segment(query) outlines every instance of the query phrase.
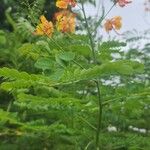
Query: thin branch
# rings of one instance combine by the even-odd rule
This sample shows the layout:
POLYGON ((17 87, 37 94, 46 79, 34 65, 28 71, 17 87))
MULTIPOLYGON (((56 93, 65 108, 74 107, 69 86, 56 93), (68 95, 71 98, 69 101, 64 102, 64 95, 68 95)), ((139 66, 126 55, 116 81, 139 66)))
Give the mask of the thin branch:
MULTIPOLYGON (((96 79, 96 86, 98 91, 97 95, 98 93, 98 109, 99 107, 98 112, 99 110, 98 115, 98 124, 96 132, 96 144, 95 142, 96 146, 96 149, 99 150, 99 139, 101 127, 102 119, 102 102, 101 98, 100 85, 99 79, 96 79)), ((88 21, 86 15, 83 2, 81 2, 82 8, 82 10, 84 18, 86 25, 87 30, 89 38, 92 51, 93 57, 93 61, 96 66, 97 62, 95 50, 95 44, 94 44, 92 35, 90 31, 89 24, 88 26, 88 21)))
POLYGON ((87 30, 89 38, 92 51, 93 59, 94 63, 97 64, 96 57, 95 50, 94 46, 95 47, 92 37, 88 23, 88 22, 85 11, 84 6, 82 1, 81 6, 82 4, 82 10, 84 17, 84 18, 86 25, 87 30))

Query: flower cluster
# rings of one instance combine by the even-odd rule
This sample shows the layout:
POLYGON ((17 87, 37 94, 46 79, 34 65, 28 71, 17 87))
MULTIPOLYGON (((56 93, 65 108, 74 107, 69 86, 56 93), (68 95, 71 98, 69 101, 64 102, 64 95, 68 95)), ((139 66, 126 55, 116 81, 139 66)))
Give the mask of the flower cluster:
POLYGON ((35 32, 33 33, 36 35, 48 35, 46 36, 51 37, 54 30, 53 24, 50 20, 50 22, 45 18, 46 17, 42 15, 40 18, 40 23, 36 28, 35 32))
MULTIPOLYGON (((40 22, 37 26, 34 33, 36 35, 46 35, 49 37, 51 37, 54 31, 54 25, 57 30, 57 31, 65 33, 73 33, 75 32, 76 16, 73 12, 70 11, 70 7, 75 7, 77 3, 76 0, 57 0, 56 2, 56 6, 61 10, 58 12, 54 14, 55 22, 53 26, 53 23, 50 21, 49 21, 43 16, 40 17, 40 22)), ((120 29, 122 26, 122 18, 119 16, 117 16, 110 19, 107 19, 104 25, 106 31, 108 32, 112 30, 117 31, 115 30, 120 30, 120 29)), ((128 0, 115 0, 115 4, 117 4, 121 7, 123 7, 132 2, 128 0)))
MULTIPOLYGON (((76 5, 76 1, 74 0, 57 0, 56 2, 56 6, 61 9, 63 9, 56 13, 55 14, 55 26, 58 31, 65 33, 65 32, 70 33, 71 33, 75 32, 75 28, 76 18, 75 20, 76 15, 70 11, 69 12, 68 6, 75 7, 76 5)), ((52 22, 50 20, 50 22, 42 15, 40 18, 40 22, 37 26, 34 33, 36 35, 45 35, 49 37, 51 37, 54 31, 54 26, 52 22)))
POLYGON ((64 32, 71 33, 75 32, 75 14, 74 14, 67 10, 63 10, 61 11, 56 13, 55 15, 56 23, 56 27, 58 31, 64 32))
MULTIPOLYGON (((112 30, 117 31, 115 30, 120 30, 122 26, 122 21, 121 23, 122 18, 120 16, 116 16, 111 19, 107 19, 104 25, 106 32, 108 32, 112 30)), ((123 7, 132 2, 128 0, 116 0, 115 3, 116 4, 117 4, 121 7, 123 7)))

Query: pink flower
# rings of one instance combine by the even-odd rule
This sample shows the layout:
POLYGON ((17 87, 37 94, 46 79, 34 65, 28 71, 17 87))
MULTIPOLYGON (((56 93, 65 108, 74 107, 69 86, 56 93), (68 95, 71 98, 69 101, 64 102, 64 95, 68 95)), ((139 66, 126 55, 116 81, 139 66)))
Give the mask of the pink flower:
POLYGON ((116 1, 120 7, 123 7, 127 5, 125 4, 128 4, 132 2, 133 1, 125 0, 116 0, 116 1))

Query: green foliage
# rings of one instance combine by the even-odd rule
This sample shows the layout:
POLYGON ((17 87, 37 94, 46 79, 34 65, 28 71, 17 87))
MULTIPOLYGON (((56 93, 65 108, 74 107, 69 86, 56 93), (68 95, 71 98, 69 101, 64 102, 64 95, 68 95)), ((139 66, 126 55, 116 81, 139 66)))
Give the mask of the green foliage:
MULTIPOLYGON (((148 150, 150 146, 149 142, 150 102, 150 93, 149 78, 150 72, 149 65, 149 53, 150 45, 147 41, 142 48, 135 44, 140 42, 143 38, 149 36, 148 32, 138 36, 136 32, 125 35, 126 41, 114 40, 105 41, 96 39, 95 43, 95 53, 97 61, 95 65, 93 62, 93 55, 91 45, 87 34, 68 34, 55 32, 51 39, 45 36, 37 37, 33 34, 35 25, 38 23, 38 19, 42 12, 44 6, 49 2, 39 0, 28 3, 19 3, 17 10, 22 9, 21 15, 7 11, 7 20, 14 30, 10 32, 5 30, 0 30, 0 83, 0 150, 16 150, 20 149, 31 150, 83 150, 95 150, 95 134, 97 129, 99 105, 98 100, 97 79, 101 85, 99 86, 103 112, 99 145, 102 150, 121 150, 125 149, 134 150, 139 150, 141 149, 148 150), (108 131, 112 126, 116 131, 108 131)), ((95 0, 85 0, 84 3, 89 2, 95 6, 95 0)), ((16 4, 16 1, 10 1, 11 4, 16 4)), ((55 2, 51 1, 51 8, 55 2)), ((5 1, 7 6, 9 1, 5 1)))
POLYGON ((5 45, 6 43, 6 39, 5 34, 1 29, 0 32, 0 45, 5 45))
MULTIPOLYGON (((90 53, 81 56, 85 58, 81 62, 87 68, 80 68, 75 62, 81 59, 79 53, 74 54, 74 50, 69 51, 65 44, 61 48, 66 51, 59 51, 59 47, 51 45, 51 41, 39 41, 34 44, 26 43, 19 48, 19 57, 26 57, 27 60, 32 59, 35 67, 40 70, 34 74, 4 67, 0 69, 0 75, 4 81, 1 85, 1 89, 11 92, 14 96, 13 105, 10 103, 6 109, 15 112, 19 110, 18 114, 11 121, 7 115, 12 113, 6 112, 6 116, 1 117, 1 121, 3 124, 9 120, 9 125, 14 126, 13 133, 13 138, 17 138, 18 135, 25 140, 29 138, 29 134, 32 134, 32 140, 36 142, 41 139, 39 138, 34 139, 38 130, 38 134, 44 136, 44 139, 50 141, 46 148, 53 147, 54 150, 66 141, 67 142, 66 146, 72 147, 85 147, 84 143, 75 144, 80 136, 81 140, 88 133, 92 132, 90 127, 96 125, 92 118, 97 116, 96 112, 98 108, 95 95, 91 90, 95 88, 94 81, 97 78, 107 79, 111 76, 116 76, 131 78, 137 74, 143 73, 143 65, 136 61, 122 60, 117 60, 113 62, 104 61, 101 65, 94 66, 90 63, 86 64, 91 55, 90 53), (56 56, 62 61, 66 63, 63 67, 56 58, 56 56), (77 91, 82 89, 83 91, 82 97, 77 91), (56 139, 59 144, 55 148, 54 144, 56 139), (66 139, 69 135, 73 137, 70 140, 66 139), (53 140, 49 139, 50 135, 55 137, 53 140), (80 123, 83 115, 84 118, 82 124, 80 123), (80 130, 78 130, 79 123, 81 125, 80 130), (84 95, 84 90, 89 93, 84 95), (87 130, 84 126, 84 123, 87 127, 87 130), (64 136, 66 132, 70 133, 64 136), (80 89, 80 85, 84 87, 80 89), (73 130, 75 126, 77 129, 73 130), (88 89, 84 86, 86 85, 88 89), (62 136, 62 138, 57 138, 62 136)), ((146 96, 149 92, 143 91, 144 92, 141 96, 142 90, 139 90, 139 94, 131 92, 125 86, 123 88, 119 87, 115 89, 104 90, 105 86, 102 85, 102 96, 104 100, 103 105, 105 106, 104 110, 105 110, 103 126, 105 127, 111 124, 118 126, 124 131, 131 124, 133 124, 133 120, 141 117, 144 115, 142 111, 138 111, 143 109, 147 103, 146 96), (141 104, 137 99, 144 98, 145 93, 145 98, 141 104), (122 105, 121 100, 125 101, 123 107, 122 105), (125 108, 123 113, 121 107, 125 108), (116 114, 120 111, 120 115, 116 114), (111 117, 108 122, 107 119, 111 117), (113 117, 111 113, 111 112, 113 112, 113 117), (128 121, 130 117, 131 121, 128 121)), ((105 47, 105 42, 101 44, 101 50, 105 49, 109 54, 114 47, 118 49, 120 46, 124 46, 124 44, 116 41, 112 41, 105 47)), ((124 147, 124 143, 117 144, 115 145, 109 145, 110 150, 114 147, 124 147)), ((8 137, 11 131, 8 126, 8 133, 2 133, 2 136, 7 135, 8 137)), ((139 127, 143 127, 143 124, 147 129, 146 122, 140 125, 134 124, 139 127)), ((76 42, 80 42, 80 35, 76 42)), ((82 51, 83 46, 77 48, 82 51)), ((85 141, 83 142, 87 143, 90 141, 85 141)), ((94 138, 90 136, 91 140, 94 138)), ((103 144, 104 148, 105 144, 103 144)))

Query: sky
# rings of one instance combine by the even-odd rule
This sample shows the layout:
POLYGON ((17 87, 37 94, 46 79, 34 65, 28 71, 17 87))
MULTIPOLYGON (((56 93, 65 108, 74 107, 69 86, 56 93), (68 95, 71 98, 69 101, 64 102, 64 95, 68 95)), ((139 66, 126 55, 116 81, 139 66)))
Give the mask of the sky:
MULTIPOLYGON (((144 0, 132 0, 132 3, 131 3, 124 7, 115 6, 111 11, 106 18, 110 18, 114 16, 118 16, 118 15, 122 17, 123 26, 122 27, 121 32, 125 32, 126 31, 135 29, 139 31, 143 31, 149 28, 150 28, 150 12, 147 12, 147 14, 144 10, 144 4, 143 6, 144 0)), ((93 6, 89 5, 87 5, 86 8, 86 13, 93 16, 95 15, 97 11, 96 10, 93 6)), ((108 0, 104 0, 104 4, 107 12, 113 4, 113 3, 108 0)), ((98 2, 101 0, 97 0, 97 5, 98 7, 98 2)))

